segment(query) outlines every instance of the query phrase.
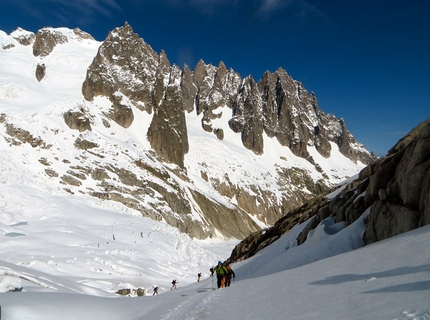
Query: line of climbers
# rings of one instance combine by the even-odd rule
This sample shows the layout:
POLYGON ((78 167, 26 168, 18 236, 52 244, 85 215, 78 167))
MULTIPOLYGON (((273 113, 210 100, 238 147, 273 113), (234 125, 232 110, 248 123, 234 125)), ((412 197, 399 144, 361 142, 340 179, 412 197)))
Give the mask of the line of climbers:
MULTIPOLYGON (((229 264, 225 263, 227 265, 225 265, 220 261, 219 260, 217 266, 210 268, 210 273, 211 271, 210 277, 212 277, 212 287, 213 285, 213 279, 214 273, 216 273, 217 279, 217 285, 218 289, 221 288, 229 287, 231 283, 231 280, 235 278, 236 276, 233 270, 229 264)), ((176 284, 179 282, 175 279, 171 282, 172 284, 171 290, 176 289, 176 284)), ((153 290, 154 290, 153 295, 158 295, 158 291, 159 287, 155 286, 153 290)), ((201 272, 197 274, 197 280, 199 283, 202 276, 202 274, 201 272)))

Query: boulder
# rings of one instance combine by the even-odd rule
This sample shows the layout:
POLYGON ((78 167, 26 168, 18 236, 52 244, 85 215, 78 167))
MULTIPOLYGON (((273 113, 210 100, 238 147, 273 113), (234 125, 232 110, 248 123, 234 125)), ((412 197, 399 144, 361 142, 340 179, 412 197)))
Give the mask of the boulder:
POLYGON ((39 82, 45 77, 46 67, 44 63, 39 63, 36 68, 35 76, 36 76, 37 81, 39 81, 39 82))

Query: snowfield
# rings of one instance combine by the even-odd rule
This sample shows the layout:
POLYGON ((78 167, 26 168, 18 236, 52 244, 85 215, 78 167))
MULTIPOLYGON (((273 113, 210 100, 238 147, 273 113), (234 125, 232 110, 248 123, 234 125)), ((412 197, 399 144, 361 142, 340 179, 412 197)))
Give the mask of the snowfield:
MULTIPOLYGON (((158 266, 165 271, 151 279, 163 289, 159 295, 152 296, 153 291, 149 288, 146 297, 116 297, 94 287, 95 283, 101 284, 105 280, 124 284, 126 275, 112 269, 108 274, 101 271, 98 279, 91 275, 92 279, 86 278, 86 273, 55 275, 49 267, 53 260, 46 260, 47 273, 36 271, 27 267, 0 261, 1 280, 0 287, 5 292, 8 288, 22 288, 22 292, 6 292, 0 294, 3 320, 34 319, 204 319, 366 319, 430 319, 430 225, 366 247, 362 247, 363 217, 345 229, 343 224, 335 225, 330 218, 323 221, 310 238, 301 246, 295 246, 295 238, 304 226, 297 226, 290 232, 252 258, 231 264, 236 276, 230 287, 214 290, 216 281, 209 276, 209 269, 202 269, 203 279, 197 283, 197 268, 192 268, 195 260, 205 261, 206 265, 215 264, 217 259, 227 252, 225 244, 219 243, 200 251, 191 249, 195 245, 191 240, 178 248, 173 236, 159 247, 164 247, 164 260, 156 253, 148 253, 146 261, 140 261, 140 266, 128 287, 133 287, 146 275, 144 271, 158 266), (170 281, 177 274, 188 274, 188 279, 195 278, 187 283, 180 278, 177 290, 170 290, 170 281), (181 263, 168 263, 182 251, 186 251, 187 245, 191 247, 188 253, 190 259, 181 263)), ((85 262, 95 268, 100 267, 99 259, 105 259, 105 267, 122 268, 121 263, 115 255, 119 252, 109 252, 102 258, 91 260, 84 256, 76 256, 67 263, 72 265, 85 262)), ((2 245, 2 251, 6 248, 13 252, 15 240, 9 240, 7 246, 2 245)), ((67 254, 64 252, 50 252, 52 256, 67 254)), ((63 233, 63 239, 67 241, 67 234, 63 233)))

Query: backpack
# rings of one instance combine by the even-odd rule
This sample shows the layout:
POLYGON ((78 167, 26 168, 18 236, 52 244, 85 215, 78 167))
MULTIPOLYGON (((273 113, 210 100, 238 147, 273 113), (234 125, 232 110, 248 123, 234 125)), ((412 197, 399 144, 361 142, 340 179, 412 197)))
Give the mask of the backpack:
POLYGON ((217 267, 216 270, 217 275, 222 275, 226 274, 226 270, 224 266, 219 266, 221 267, 217 267))

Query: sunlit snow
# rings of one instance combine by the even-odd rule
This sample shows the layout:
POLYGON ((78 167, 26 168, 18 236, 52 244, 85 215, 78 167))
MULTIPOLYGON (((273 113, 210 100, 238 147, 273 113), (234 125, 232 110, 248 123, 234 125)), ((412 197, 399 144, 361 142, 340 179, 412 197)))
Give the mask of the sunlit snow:
MULTIPOLYGON (((0 125, 0 293, 1 320, 39 319, 329 319, 430 319, 429 236, 428 227, 361 249, 361 238, 364 231, 363 217, 351 226, 336 224, 330 219, 323 221, 304 245, 297 247, 295 240, 303 225, 299 226, 251 259, 232 264, 237 276, 230 288, 215 290, 213 279, 209 277, 209 268, 228 257, 239 240, 216 237, 205 240, 192 239, 166 223, 145 218, 138 212, 115 202, 103 201, 88 195, 87 190, 98 187, 96 180, 88 179, 68 192, 45 173, 44 160, 60 175, 65 174, 71 165, 80 166, 91 165, 92 153, 76 160, 74 142, 78 136, 97 142, 103 150, 106 162, 113 166, 122 165, 133 171, 129 159, 141 159, 162 170, 161 165, 141 150, 151 149, 145 135, 153 116, 130 105, 136 119, 126 131, 113 121, 108 128, 102 124, 101 115, 111 106, 107 98, 97 97, 91 102, 84 100, 81 91, 86 72, 101 43, 93 40, 77 38, 70 29, 58 28, 68 39, 67 43, 57 45, 52 53, 44 58, 32 56, 32 46, 22 46, 14 39, 28 35, 28 31, 18 30, 10 35, 0 33, 0 67, 0 115, 36 137, 43 136, 44 142, 54 148, 34 148, 27 143, 12 147, 4 138, 6 127, 0 125), (70 130, 64 122, 63 113, 69 110, 85 110, 91 117, 93 130, 82 133, 70 130), (140 298, 132 291, 131 297, 120 297, 116 290, 143 288, 146 295, 140 298), (46 65, 46 77, 39 83, 34 76, 38 62, 46 65), (178 279, 178 289, 170 290, 172 279, 178 279), (158 296, 152 296, 155 285, 160 288, 158 296), (197 284, 198 272, 203 272, 203 280, 197 284)), ((192 112, 186 115, 190 149, 184 160, 190 181, 174 180, 189 190, 196 189, 204 195, 230 207, 235 200, 224 198, 202 179, 201 172, 206 171, 209 180, 227 176, 229 182, 244 189, 256 183, 282 197, 275 180, 277 168, 295 168, 315 172, 312 164, 295 156, 274 139, 264 136, 265 153, 259 157, 243 147, 240 136, 227 129, 232 110, 221 107, 215 111, 222 117, 211 122, 212 128, 224 128, 224 140, 201 129, 201 117, 192 112)), ((327 172, 331 183, 336 184, 357 173, 364 165, 354 163, 341 156, 336 146, 332 144, 332 156, 325 160, 313 147, 308 150, 317 163, 327 172)), ((193 211, 193 219, 201 219, 201 212, 193 211)), ((145 198, 148 203, 158 201, 149 196, 145 198)), ((317 181, 321 176, 316 172, 313 177, 317 181)), ((149 175, 141 179, 159 179, 149 175)))

